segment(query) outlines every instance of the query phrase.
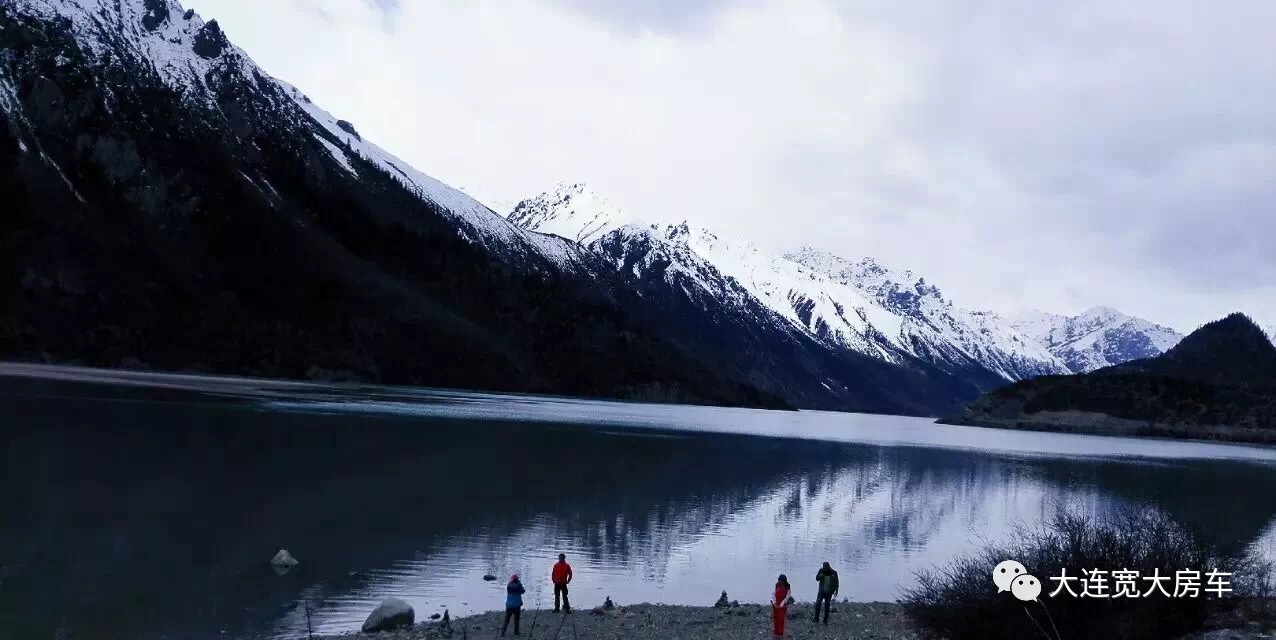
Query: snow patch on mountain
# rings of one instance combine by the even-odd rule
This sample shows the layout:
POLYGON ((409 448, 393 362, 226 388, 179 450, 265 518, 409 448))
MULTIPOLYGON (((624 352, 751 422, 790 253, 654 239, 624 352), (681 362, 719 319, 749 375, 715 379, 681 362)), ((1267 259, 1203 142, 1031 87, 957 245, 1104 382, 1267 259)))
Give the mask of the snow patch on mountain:
POLYGON ((641 220, 630 215, 581 183, 561 183, 552 190, 518 203, 507 214, 508 219, 524 229, 560 236, 583 244, 587 244, 614 230, 627 225, 650 226, 641 220))
POLYGON ((737 308, 746 306, 752 298, 748 291, 710 261, 695 253, 688 244, 669 229, 633 223, 619 227, 598 238, 591 246, 597 254, 611 262, 613 267, 637 278, 659 275, 665 282, 679 288, 688 298, 703 301, 710 299, 727 306, 737 308))
POLYGON ((1077 316, 1053 314, 1035 310, 1018 313, 1008 319, 1011 324, 1065 361, 1073 372, 1081 373, 1137 359, 1153 357, 1164 352, 1179 342, 1183 336, 1174 330, 1137 317, 1132 317, 1106 306, 1097 306, 1077 316))
POLYGON ((106 60, 121 44, 146 61, 166 84, 182 93, 184 99, 198 100, 212 106, 216 101, 204 82, 210 73, 233 66, 250 79, 257 67, 242 50, 228 42, 215 20, 206 22, 193 11, 186 11, 177 0, 150 0, 121 2, 117 0, 16 0, 17 5, 44 19, 62 17, 69 20, 79 42, 87 54, 99 60, 106 60), (196 54, 197 48, 206 55, 196 54))
MULTIPOLYGON (((350 154, 376 165, 417 196, 440 207, 441 213, 457 223, 459 232, 470 241, 497 250, 530 250, 565 267, 578 268, 582 266, 581 247, 564 239, 520 228, 467 194, 417 170, 402 160, 360 136, 350 124, 337 118, 314 103, 297 88, 283 81, 275 80, 288 96, 325 130, 327 137, 316 132, 314 137, 335 153, 350 154), (341 146, 332 145, 331 139, 337 140, 341 146)), ((358 174, 347 157, 346 167, 358 174)))
POLYGON ((316 138, 329 152, 338 163, 350 173, 357 177, 359 173, 351 163, 345 152, 327 139, 321 136, 316 136, 316 138))
POLYGON ((692 227, 685 223, 665 226, 667 236, 683 242, 691 249, 740 283, 768 307, 804 331, 824 341, 892 362, 898 362, 902 353, 887 337, 898 331, 900 319, 876 305, 856 289, 834 281, 802 264, 760 251, 753 243, 729 241, 706 229, 692 227))

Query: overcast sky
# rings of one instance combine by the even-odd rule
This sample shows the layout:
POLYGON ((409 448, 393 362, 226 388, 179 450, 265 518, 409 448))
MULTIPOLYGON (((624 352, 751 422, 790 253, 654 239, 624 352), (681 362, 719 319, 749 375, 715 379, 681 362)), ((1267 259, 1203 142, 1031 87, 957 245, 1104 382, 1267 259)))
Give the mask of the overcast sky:
POLYGON ((775 250, 808 243, 850 257, 867 255, 927 277, 963 306, 1004 311, 1033 307, 1070 314, 1101 303, 1184 330, 1237 309, 1276 323, 1276 59, 1270 43, 1276 3, 1270 0, 1067 0, 652 0, 186 0, 206 18, 217 18, 231 38, 269 72, 300 87, 318 104, 353 123, 368 138, 443 181, 498 202, 530 197, 562 181, 584 181, 616 203, 651 221, 692 221, 775 250))

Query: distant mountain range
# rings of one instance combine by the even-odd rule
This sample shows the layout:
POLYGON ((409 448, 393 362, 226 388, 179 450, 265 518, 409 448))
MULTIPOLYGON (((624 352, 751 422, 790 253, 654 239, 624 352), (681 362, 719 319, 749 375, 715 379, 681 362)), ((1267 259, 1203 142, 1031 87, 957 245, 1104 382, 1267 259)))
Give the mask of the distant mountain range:
POLYGON ((1053 354, 1063 360, 1072 372, 1083 373, 1132 360, 1151 357, 1162 353, 1179 342, 1184 337, 1172 329, 1138 318, 1128 316, 1108 307, 1095 307, 1078 316, 1072 317, 1035 311, 1024 312, 1009 318, 1010 324, 1045 347, 1053 354))
POLYGON ((355 125, 321 109, 300 90, 263 72, 219 27, 173 0, 11 0, 0 4, 0 196, 0 357, 49 362, 553 393, 664 401, 937 415, 956 411, 988 390, 1019 380, 1098 367, 1163 351, 1178 337, 1167 329, 1101 309, 1076 318, 1006 318, 957 306, 928 279, 863 258, 847 258, 804 246, 777 255, 683 222, 641 222, 579 184, 568 184, 497 213, 465 194, 422 173, 363 137, 355 125))
POLYGON ((1033 311, 1005 318, 990 312, 964 309, 946 298, 938 287, 910 271, 895 271, 868 257, 850 259, 807 246, 770 256, 748 242, 738 242, 684 222, 654 224, 620 209, 582 183, 562 183, 554 189, 518 203, 507 216, 524 229, 557 235, 580 243, 617 265, 621 253, 628 253, 623 237, 651 234, 657 243, 677 244, 684 259, 703 262, 733 280, 766 307, 814 339, 892 363, 911 356, 987 386, 1047 374, 1088 371, 1118 363, 1159 354, 1183 337, 1174 330, 1100 306, 1073 318, 1033 311))
POLYGON ((988 393, 957 416, 943 422, 989 426, 1233 440, 1276 443, 1276 348, 1269 334, 1243 314, 1237 313, 1199 328, 1163 354, 1107 367, 1084 375, 1046 376, 1016 383, 988 393))

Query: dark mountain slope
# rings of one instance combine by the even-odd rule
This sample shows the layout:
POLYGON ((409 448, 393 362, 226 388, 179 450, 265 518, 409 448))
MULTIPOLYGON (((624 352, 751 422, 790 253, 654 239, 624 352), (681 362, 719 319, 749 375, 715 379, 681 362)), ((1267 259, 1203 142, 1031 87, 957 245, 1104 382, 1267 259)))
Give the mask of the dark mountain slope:
POLYGON ((1203 326, 1182 340, 1177 346, 1157 357, 1105 368, 1088 374, 1045 377, 1014 384, 987 394, 968 408, 960 417, 945 420, 952 423, 1164 435, 1276 442, 1276 349, 1252 320, 1239 313, 1203 326))
POLYGON ((485 243, 482 229, 456 215, 329 132, 288 95, 288 88, 263 75, 227 42, 215 22, 189 27, 191 66, 206 60, 209 69, 188 86, 174 86, 138 39, 140 31, 193 18, 174 4, 150 0, 140 21, 137 2, 103 3, 97 13, 73 21, 41 11, 40 3, 0 3, 0 258, 0 353, 3 357, 114 366, 120 364, 292 377, 343 375, 388 382, 744 404, 777 404, 777 400, 714 372, 628 319, 610 292, 567 252, 555 253, 527 234, 485 243), (325 142, 344 149, 349 168, 324 148, 325 142), (170 8, 157 23, 152 5, 170 8))
POLYGON ((1251 385, 1264 385, 1276 383, 1276 348, 1263 331, 1251 318, 1240 313, 1234 313, 1224 318, 1204 325, 1165 353, 1155 358, 1138 360, 1100 370, 1106 374, 1145 373, 1192 380, 1212 384, 1251 385))

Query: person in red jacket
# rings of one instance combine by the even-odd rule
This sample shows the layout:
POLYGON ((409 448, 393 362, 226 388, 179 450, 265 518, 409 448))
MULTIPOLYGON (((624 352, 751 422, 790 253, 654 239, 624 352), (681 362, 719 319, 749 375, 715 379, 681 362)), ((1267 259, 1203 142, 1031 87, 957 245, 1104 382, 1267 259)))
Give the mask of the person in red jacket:
POLYGON ((791 592, 791 588, 786 576, 782 574, 778 576, 773 599, 773 618, 774 634, 776 638, 784 636, 785 624, 788 612, 788 602, 791 592))
POLYGON ((565 554, 560 553, 558 557, 558 562, 553 565, 551 577, 554 588, 554 612, 560 612, 560 606, 559 600, 561 593, 562 605, 562 610, 566 612, 570 612, 570 605, 568 599, 568 585, 571 581, 573 576, 571 566, 567 563, 565 554))

